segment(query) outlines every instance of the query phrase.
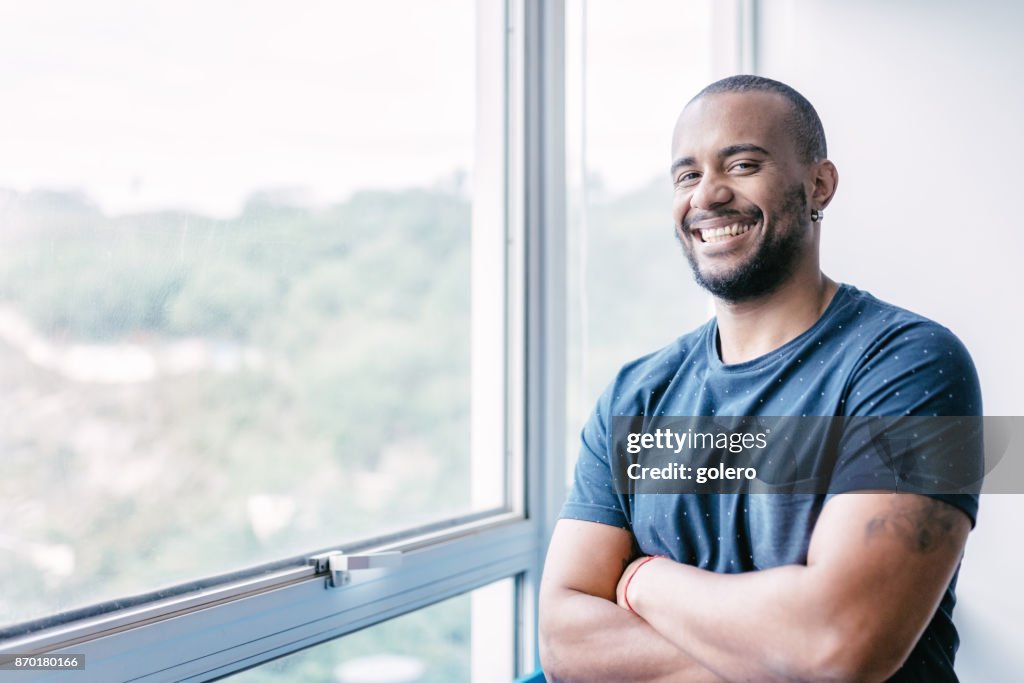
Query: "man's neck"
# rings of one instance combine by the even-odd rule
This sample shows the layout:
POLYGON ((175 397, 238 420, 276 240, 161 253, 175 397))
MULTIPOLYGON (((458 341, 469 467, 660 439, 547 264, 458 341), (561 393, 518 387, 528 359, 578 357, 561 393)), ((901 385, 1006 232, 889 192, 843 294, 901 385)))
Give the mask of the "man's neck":
POLYGON ((737 303, 715 299, 719 336, 719 350, 723 364, 734 364, 752 360, 775 350, 812 327, 825 311, 838 289, 838 285, 818 270, 812 274, 792 278, 770 294, 760 298, 737 303))

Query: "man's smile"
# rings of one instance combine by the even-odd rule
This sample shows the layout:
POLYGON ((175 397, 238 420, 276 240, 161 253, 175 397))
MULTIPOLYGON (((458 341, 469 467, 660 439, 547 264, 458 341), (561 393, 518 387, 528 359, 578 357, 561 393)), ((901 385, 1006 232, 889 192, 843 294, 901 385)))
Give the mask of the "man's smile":
POLYGON ((713 243, 726 241, 730 241, 748 232, 753 228, 759 228, 761 224, 760 221, 749 222, 748 220, 743 219, 726 225, 701 227, 695 228, 691 230, 703 243, 713 243))

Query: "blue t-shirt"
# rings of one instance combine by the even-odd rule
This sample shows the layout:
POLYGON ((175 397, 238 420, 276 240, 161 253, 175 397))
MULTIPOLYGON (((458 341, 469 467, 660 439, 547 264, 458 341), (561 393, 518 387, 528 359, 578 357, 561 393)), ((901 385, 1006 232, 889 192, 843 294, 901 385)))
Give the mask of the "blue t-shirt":
MULTIPOLYGON (((714 319, 662 349, 625 365, 602 396, 583 430, 581 452, 575 468, 574 484, 560 516, 630 529, 642 554, 668 556, 676 561, 716 572, 734 573, 806 562, 811 533, 827 497, 851 489, 839 483, 820 494, 617 494, 612 484, 611 416, 980 416, 982 408, 978 378, 967 350, 949 330, 928 319, 879 300, 844 283, 816 324, 794 339, 760 358, 732 365, 722 364, 717 349, 717 323, 714 319)), ((936 613, 903 668, 890 681, 957 681, 952 664, 959 641, 953 621, 955 575, 936 613)), ((936 496, 961 508, 974 524, 978 506, 977 495, 936 496)), ((862 459, 864 468, 885 466, 877 459, 862 459)), ((869 481, 845 471, 843 481, 869 481)))

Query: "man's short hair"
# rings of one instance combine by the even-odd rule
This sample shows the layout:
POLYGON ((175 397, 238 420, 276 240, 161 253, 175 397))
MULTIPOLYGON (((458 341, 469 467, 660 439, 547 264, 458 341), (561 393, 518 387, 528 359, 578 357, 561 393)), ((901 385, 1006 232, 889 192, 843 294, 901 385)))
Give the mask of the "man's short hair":
POLYGON ((723 93, 736 93, 757 91, 777 93, 785 98, 791 105, 792 113, 789 123, 789 130, 794 139, 798 153, 803 164, 827 158, 827 146, 822 123, 816 111, 809 101, 793 88, 781 82, 755 75, 734 75, 712 83, 699 92, 690 102, 694 102, 707 95, 723 93))

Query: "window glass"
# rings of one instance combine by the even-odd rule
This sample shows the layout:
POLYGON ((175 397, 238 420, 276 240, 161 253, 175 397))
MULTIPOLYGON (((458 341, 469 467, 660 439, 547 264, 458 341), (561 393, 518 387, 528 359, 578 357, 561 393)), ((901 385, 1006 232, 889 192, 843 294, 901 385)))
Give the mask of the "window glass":
MULTIPOLYGON (((490 466, 484 482, 470 455, 471 406, 501 404, 504 388, 496 383, 471 401, 473 338, 494 338, 475 329, 471 306, 502 310, 500 286, 489 300, 471 302, 472 279, 481 271, 503 283, 502 257, 470 249, 474 230, 502 231, 501 219, 479 226, 479 196, 502 193, 490 171, 482 183, 479 159, 499 160, 501 118, 480 119, 480 110, 500 116, 500 103, 479 108, 478 68, 501 94, 501 59, 480 59, 475 0, 348 2, 263 0, 242 5, 228 0, 45 2, 5 4, 0 22, 0 87, 5 101, 0 136, 0 443, 4 472, 0 488, 0 626, 504 504, 503 466, 490 466), (477 131, 498 129, 482 151, 477 131)), ((501 431, 473 437, 486 459, 502 462, 501 431)), ((500 27, 485 42, 501 54, 500 27)))
MULTIPOLYGON (((712 79, 712 0, 653 0, 639 4, 575 1, 567 3, 566 67, 567 71, 567 157, 569 229, 569 342, 568 447, 571 455, 579 451, 578 430, 592 410, 597 397, 623 363, 660 348, 707 319, 707 298, 693 283, 685 257, 674 236, 671 213, 670 146, 675 119, 689 98, 712 79)), ((570 473, 576 457, 567 458, 570 473)))
POLYGON ((343 637, 224 679, 234 683, 282 683, 296 681, 315 681, 345 683, 449 683, 460 681, 479 683, 512 681, 513 613, 513 581, 508 579, 343 637))

